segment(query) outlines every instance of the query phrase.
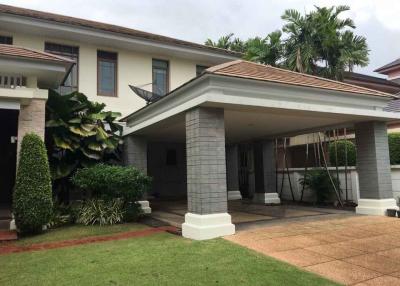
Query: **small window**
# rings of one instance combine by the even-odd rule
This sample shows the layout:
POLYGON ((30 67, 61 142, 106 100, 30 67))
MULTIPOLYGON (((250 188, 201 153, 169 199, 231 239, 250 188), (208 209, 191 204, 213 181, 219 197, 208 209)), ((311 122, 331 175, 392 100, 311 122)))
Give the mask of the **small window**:
POLYGON ((196 65, 196 76, 200 76, 204 71, 205 70, 209 67, 201 65, 196 65))
POLYGON ((153 59, 152 66, 152 70, 153 70, 152 74, 153 80, 152 78, 153 88, 153 93, 155 93, 162 96, 168 93, 169 89, 169 65, 168 61, 160 60, 153 59))
POLYGON ((97 67, 98 65, 98 70, 97 74, 98 78, 98 95, 107 96, 117 96, 117 53, 101 51, 98 51, 97 54, 98 62, 97 67))
POLYGON ((79 48, 74 46, 64 45, 46 42, 45 45, 45 50, 46 52, 72 59, 75 63, 67 77, 64 82, 57 90, 60 94, 68 94, 78 90, 78 68, 79 48))
POLYGON ((174 149, 168 149, 166 155, 166 165, 169 166, 176 166, 177 164, 177 157, 176 150, 174 149))
POLYGON ((0 44, 4 44, 11 45, 13 44, 13 38, 10 36, 1 36, 0 34, 0 44))

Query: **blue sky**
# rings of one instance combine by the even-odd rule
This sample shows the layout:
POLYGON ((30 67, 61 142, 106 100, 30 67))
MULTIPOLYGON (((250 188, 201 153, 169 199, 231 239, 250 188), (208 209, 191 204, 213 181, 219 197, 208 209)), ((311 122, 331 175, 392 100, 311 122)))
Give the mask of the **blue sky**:
POLYGON ((195 42, 202 43, 208 38, 214 39, 231 32, 244 39, 255 36, 264 36, 270 32, 281 28, 283 23, 280 17, 285 9, 293 8, 302 11, 310 11, 314 5, 321 6, 329 6, 343 4, 349 5, 351 9, 346 16, 351 17, 357 25, 356 33, 367 38, 370 50, 370 63, 368 67, 356 70, 360 72, 374 75, 373 70, 395 59, 400 57, 400 0, 354 0, 350 1, 342 0, 331 1, 325 0, 268 0, 154 0, 94 0, 81 1, 75 0, 22 0, 8 1, 0 0, 1 3, 78 17, 115 24, 195 42))

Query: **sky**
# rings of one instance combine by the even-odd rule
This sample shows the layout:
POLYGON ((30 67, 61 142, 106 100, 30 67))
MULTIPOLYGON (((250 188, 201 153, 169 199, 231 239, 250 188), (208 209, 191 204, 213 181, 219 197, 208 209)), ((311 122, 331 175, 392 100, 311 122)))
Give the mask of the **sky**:
POLYGON ((378 76, 373 70, 400 57, 400 0, 330 0, 316 0, 312 1, 304 0, 95 0, 80 1, 76 0, 12 0, 6 1, 0 0, 0 3, 77 17, 114 24, 194 42, 203 43, 208 38, 215 40, 221 36, 231 33, 243 39, 256 36, 265 36, 272 31, 282 28, 283 22, 280 17, 286 9, 296 9, 302 12, 310 11, 316 6, 348 5, 352 9, 343 16, 352 18, 356 25, 355 33, 366 37, 370 51, 370 62, 367 67, 355 69, 358 72, 378 76))

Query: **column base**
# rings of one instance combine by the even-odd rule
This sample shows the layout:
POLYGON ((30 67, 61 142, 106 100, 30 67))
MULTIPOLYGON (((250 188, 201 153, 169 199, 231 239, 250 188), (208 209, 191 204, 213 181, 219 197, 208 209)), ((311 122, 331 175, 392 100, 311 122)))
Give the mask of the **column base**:
POLYGON ((358 205, 356 208, 356 213, 358 214, 373 215, 378 215, 383 216, 387 214, 386 210, 389 209, 396 209, 398 210, 399 208, 396 203, 396 200, 392 198, 393 199, 359 199, 358 201, 358 205))
POLYGON ((147 200, 143 200, 141 201, 137 201, 137 203, 139 203, 144 214, 150 214, 152 211, 151 207, 150 209, 149 201, 147 200))
POLYGON ((257 203, 268 204, 279 204, 281 203, 278 193, 254 193, 253 201, 257 203))
POLYGON ((183 237, 184 237, 196 240, 204 240, 229 235, 233 235, 235 232, 235 225, 231 223, 231 216, 227 213, 222 213, 201 215, 197 214, 189 213, 185 213, 185 223, 182 224, 182 233, 183 237))
POLYGON ((227 194, 228 200, 241 200, 242 198, 242 196, 239 190, 234 190, 236 191, 228 191, 227 194))

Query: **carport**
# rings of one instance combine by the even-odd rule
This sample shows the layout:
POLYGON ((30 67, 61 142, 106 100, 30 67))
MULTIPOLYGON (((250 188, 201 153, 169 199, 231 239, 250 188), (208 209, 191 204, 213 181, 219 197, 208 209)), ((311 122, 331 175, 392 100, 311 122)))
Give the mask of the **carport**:
POLYGON ((279 203, 279 197, 275 190, 274 138, 295 135, 341 127, 353 127, 356 131, 360 198, 356 213, 383 215, 387 208, 397 207, 392 193, 386 124, 400 119, 400 114, 382 111, 388 102, 393 99, 392 95, 360 87, 240 60, 209 68, 204 73, 171 92, 159 100, 137 111, 125 118, 127 126, 124 132, 125 144, 125 162, 144 171, 157 170, 149 173, 157 180, 157 176, 164 176, 169 183, 157 183, 159 193, 165 193, 164 188, 174 191, 175 184, 179 183, 187 193, 188 208, 182 228, 183 236, 195 239, 206 239, 235 233, 235 228, 227 211, 227 199, 238 197, 238 165, 237 144, 242 143, 254 144, 256 194, 253 199, 259 203, 272 204, 279 203))

